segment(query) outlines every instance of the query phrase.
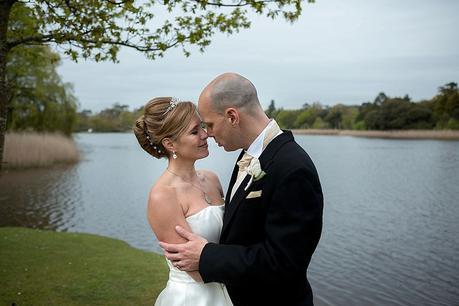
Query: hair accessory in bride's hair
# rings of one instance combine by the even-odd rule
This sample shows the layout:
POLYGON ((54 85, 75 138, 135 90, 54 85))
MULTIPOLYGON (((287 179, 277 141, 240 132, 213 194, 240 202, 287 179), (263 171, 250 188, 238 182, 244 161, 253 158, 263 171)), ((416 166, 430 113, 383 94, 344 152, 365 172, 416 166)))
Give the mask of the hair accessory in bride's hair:
POLYGON ((161 153, 161 149, 160 149, 155 145, 154 144, 152 141, 147 128, 145 121, 144 122, 144 130, 146 137, 146 138, 148 141, 150 146, 160 154, 161 153))
POLYGON ((172 97, 169 103, 169 105, 165 112, 162 114, 165 115, 170 111, 174 109, 180 101, 179 100, 178 98, 172 97))

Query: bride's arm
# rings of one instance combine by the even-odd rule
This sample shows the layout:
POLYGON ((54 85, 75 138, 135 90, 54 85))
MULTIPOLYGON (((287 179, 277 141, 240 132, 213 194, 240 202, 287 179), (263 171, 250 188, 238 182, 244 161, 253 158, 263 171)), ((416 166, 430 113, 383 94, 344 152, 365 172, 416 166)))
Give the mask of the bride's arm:
MULTIPOLYGON (((148 221, 158 240, 170 243, 183 243, 187 241, 176 233, 175 226, 179 225, 191 232, 191 229, 186 221, 184 211, 177 198, 175 188, 166 186, 162 186, 160 187, 154 187, 151 191, 149 196, 147 212, 148 221)), ((197 270, 192 272, 187 272, 195 281, 202 282, 202 278, 197 270)))

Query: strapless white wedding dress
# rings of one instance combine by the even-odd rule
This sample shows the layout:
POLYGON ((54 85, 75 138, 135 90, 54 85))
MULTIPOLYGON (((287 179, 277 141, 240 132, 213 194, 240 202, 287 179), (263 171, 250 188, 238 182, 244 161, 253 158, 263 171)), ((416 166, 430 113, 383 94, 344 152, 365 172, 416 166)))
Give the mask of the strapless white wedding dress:
MULTIPOLYGON (((230 298, 224 285, 219 283, 199 283, 194 280, 185 272, 179 270, 173 266, 171 262, 167 260, 169 268, 169 278, 165 289, 161 292, 156 301, 155 306, 232 306, 230 298)), ((223 223, 223 219, 224 205, 212 205, 203 209, 197 213, 185 218, 193 232, 205 238, 210 242, 218 243, 220 236, 223 223)))

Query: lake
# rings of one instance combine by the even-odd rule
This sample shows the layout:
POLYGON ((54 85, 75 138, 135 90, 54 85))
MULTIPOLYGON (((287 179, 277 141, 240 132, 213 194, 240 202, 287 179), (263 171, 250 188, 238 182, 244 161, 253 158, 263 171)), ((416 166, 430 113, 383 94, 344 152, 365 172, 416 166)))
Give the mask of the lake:
MULTIPOLYGON (((411 140, 393 140, 332 136, 295 135, 296 140, 310 155, 318 170, 324 193, 324 225, 322 237, 310 265, 309 276, 317 305, 459 305, 459 141, 411 140)), ((151 186, 166 167, 166 161, 153 159, 141 150, 132 134, 94 134, 76 134, 76 141, 85 157, 78 165, 41 169, 11 171, 0 177, 0 226, 22 226, 63 231, 95 233, 120 239, 137 248, 160 252, 145 216, 147 196, 151 186)), ((225 190, 238 152, 226 153, 209 139, 210 157, 199 161, 197 168, 211 169, 218 174, 225 190)))

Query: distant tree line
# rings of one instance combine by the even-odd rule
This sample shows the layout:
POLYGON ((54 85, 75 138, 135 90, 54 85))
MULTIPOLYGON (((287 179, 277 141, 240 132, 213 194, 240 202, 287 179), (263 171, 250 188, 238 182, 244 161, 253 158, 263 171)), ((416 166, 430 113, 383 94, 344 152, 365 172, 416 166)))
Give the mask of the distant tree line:
MULTIPOLYGON (((338 104, 331 107, 323 105, 317 102, 311 104, 305 103, 300 109, 288 110, 281 108, 276 108, 275 101, 271 100, 269 107, 265 111, 268 116, 275 119, 283 129, 338 129, 361 130, 393 130, 416 129, 459 129, 459 91, 456 83, 451 82, 439 88, 438 94, 430 100, 415 102, 407 95, 403 97, 390 97, 383 93, 378 94, 373 102, 366 102, 360 105, 348 105, 338 104)), ((135 120, 143 111, 142 107, 130 111, 128 105, 115 104, 95 114, 88 110, 83 110, 77 113, 77 118, 74 130, 77 132, 91 130, 95 132, 122 132, 130 130, 135 120)))
MULTIPOLYGON (((268 116, 275 119, 283 129, 338 129, 361 130, 394 130, 417 129, 459 129, 459 91, 456 83, 451 82, 439 88, 438 94, 430 100, 414 102, 407 95, 403 97, 390 97, 382 93, 378 94, 373 102, 366 102, 360 105, 349 105, 337 104, 333 106, 326 106, 316 102, 311 104, 305 103, 300 109, 288 110, 281 108, 276 108, 274 99, 265 111, 268 116)), ((61 131, 65 133, 90 131, 99 132, 125 132, 131 130, 133 124, 143 111, 143 107, 138 108, 131 111, 128 106, 117 103, 97 113, 85 109, 77 112, 77 103, 70 85, 61 82, 54 70, 58 62, 58 58, 52 63, 39 60, 34 69, 43 72, 47 77, 42 81, 32 78, 18 78, 17 91, 11 104, 9 125, 10 129, 19 130, 52 131, 61 131), (51 70, 41 71, 39 63, 46 63, 51 70)), ((46 48, 42 50, 49 57, 51 51, 46 48)))
POLYGON ((359 106, 338 104, 332 107, 324 106, 318 102, 310 104, 306 103, 300 109, 292 110, 277 109, 273 100, 266 111, 268 116, 275 119, 282 128, 293 129, 340 129, 363 130, 395 130, 418 129, 459 129, 459 93, 457 83, 452 82, 438 88, 438 94, 430 100, 415 102, 407 95, 403 97, 390 97, 383 93, 378 94, 373 102, 366 102, 359 106))
POLYGON ((91 110, 83 110, 77 113, 77 119, 74 130, 76 132, 88 131, 89 130, 96 132, 124 132, 132 129, 132 127, 135 121, 143 112, 143 107, 136 109, 131 112, 128 105, 122 105, 116 102, 114 105, 99 112, 100 113, 93 114, 91 110))

